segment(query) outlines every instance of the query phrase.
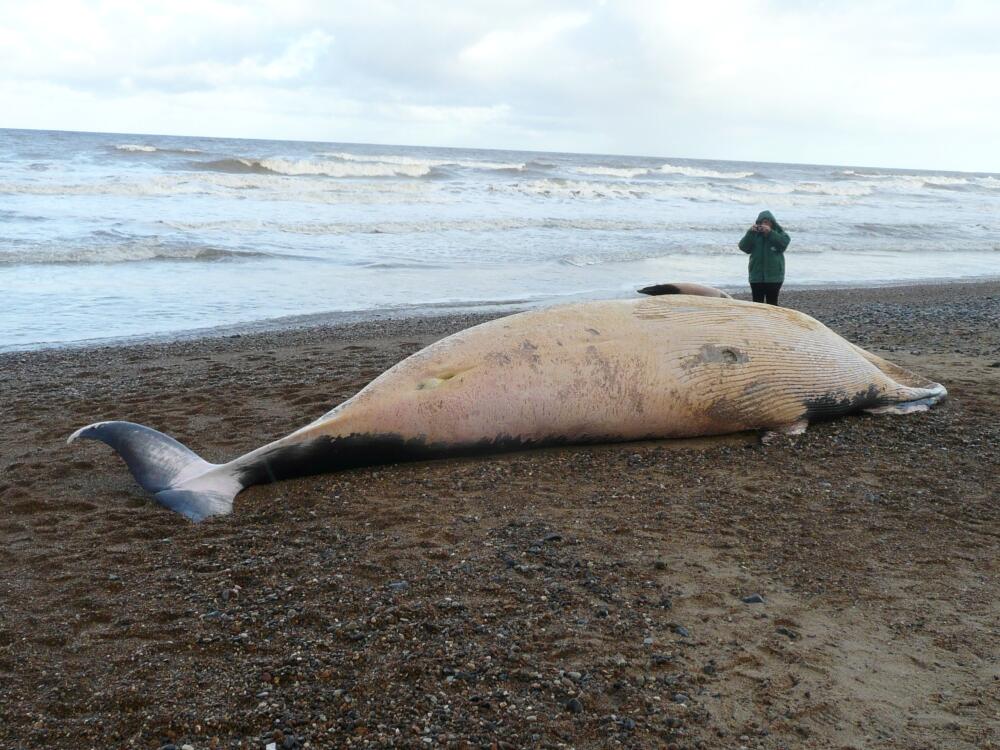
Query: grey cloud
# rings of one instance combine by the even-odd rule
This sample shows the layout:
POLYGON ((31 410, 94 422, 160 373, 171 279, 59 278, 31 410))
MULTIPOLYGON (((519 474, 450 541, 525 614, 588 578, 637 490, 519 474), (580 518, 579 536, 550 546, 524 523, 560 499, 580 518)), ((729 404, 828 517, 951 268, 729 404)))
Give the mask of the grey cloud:
MULTIPOLYGON (((336 138, 349 121, 355 138, 411 141, 417 135, 430 141, 500 146, 550 145, 682 156, 753 156, 783 160, 851 161, 852 143, 911 150, 914 164, 934 132, 959 130, 968 150, 996 145, 990 126, 1000 115, 1000 102, 990 77, 1000 63, 994 40, 1000 28, 1000 9, 982 1, 926 6, 900 2, 807 3, 800 0, 749 0, 745 3, 664 4, 660 0, 463 2, 372 0, 364 4, 263 0, 216 0, 199 7, 191 0, 175 0, 189 12, 144 16, 142 4, 118 6, 112 14, 95 1, 79 19, 48 19, 27 3, 15 5, 0 29, 0 86, 47 91, 60 87, 111 112, 111 103, 157 102, 160 109, 198 111, 190 132, 204 132, 205 123, 233 123, 232 101, 247 111, 271 112, 284 129, 300 118, 336 138), (928 80, 947 101, 943 106, 922 95, 928 80), (772 88, 766 101, 752 95, 764 80, 772 88)), ((67 120, 48 127, 75 127, 68 107, 67 120)))

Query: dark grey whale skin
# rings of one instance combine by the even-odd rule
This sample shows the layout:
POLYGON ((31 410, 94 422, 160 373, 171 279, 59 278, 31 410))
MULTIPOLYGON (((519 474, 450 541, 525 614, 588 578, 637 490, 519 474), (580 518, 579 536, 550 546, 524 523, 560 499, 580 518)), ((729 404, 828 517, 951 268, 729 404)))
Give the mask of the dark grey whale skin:
POLYGON ((239 479, 244 487, 256 484, 264 484, 304 476, 334 472, 369 466, 446 458, 476 456, 574 444, 609 442, 609 438, 603 436, 583 437, 552 437, 538 442, 510 436, 502 436, 467 444, 428 443, 419 438, 406 438, 392 434, 367 434, 342 437, 321 437, 294 445, 282 447, 262 456, 253 464, 240 469, 239 479))

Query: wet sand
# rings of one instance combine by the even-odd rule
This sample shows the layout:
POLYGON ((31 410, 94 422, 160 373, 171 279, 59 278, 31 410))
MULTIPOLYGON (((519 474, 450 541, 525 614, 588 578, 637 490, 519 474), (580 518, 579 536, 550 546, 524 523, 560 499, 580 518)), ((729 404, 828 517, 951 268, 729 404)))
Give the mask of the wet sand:
POLYGON ((750 433, 715 439, 563 448, 490 457, 384 466, 251 488, 237 497, 234 515, 195 525, 152 504, 109 448, 95 443, 64 445, 71 431, 95 420, 122 417, 172 434, 210 461, 226 460, 311 421, 402 357, 486 315, 415 318, 164 343, 0 355, 0 403, 6 420, 0 444, 0 742, 3 748, 315 747, 986 748, 1000 745, 1000 283, 785 292, 781 302, 814 315, 855 343, 948 386, 950 399, 932 412, 901 417, 858 416, 812 426, 806 434, 763 445, 750 433))

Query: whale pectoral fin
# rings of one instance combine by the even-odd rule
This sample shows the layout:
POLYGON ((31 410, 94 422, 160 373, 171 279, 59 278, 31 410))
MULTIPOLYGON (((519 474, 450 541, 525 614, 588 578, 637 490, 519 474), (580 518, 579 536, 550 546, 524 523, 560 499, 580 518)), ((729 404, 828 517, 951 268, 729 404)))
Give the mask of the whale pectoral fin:
POLYGON ((802 419, 788 425, 782 426, 776 429, 764 431, 760 438, 762 443, 769 444, 773 442, 782 436, 791 436, 803 434, 808 428, 808 420, 802 419))
POLYGON ((100 440, 110 446, 123 458, 136 481, 162 505, 183 515, 196 522, 212 516, 231 513, 233 498, 244 487, 227 465, 216 465, 205 461, 173 438, 145 426, 123 421, 111 421, 92 424, 73 433, 66 442, 71 443, 78 439, 100 440))
POLYGON ((682 294, 687 295, 732 299, 731 295, 721 290, 701 284, 686 282, 677 282, 651 285, 637 290, 638 293, 653 296, 682 294))
POLYGON ((682 293, 676 285, 672 284, 657 284, 642 288, 637 290, 638 293, 647 295, 656 296, 670 294, 678 294, 682 293))

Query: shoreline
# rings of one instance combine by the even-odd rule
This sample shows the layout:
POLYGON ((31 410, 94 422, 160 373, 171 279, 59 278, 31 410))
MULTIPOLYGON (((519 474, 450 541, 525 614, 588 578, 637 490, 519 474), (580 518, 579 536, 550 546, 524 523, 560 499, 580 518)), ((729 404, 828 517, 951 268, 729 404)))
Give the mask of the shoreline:
POLYGON ((0 440, 0 601, 0 745, 13 748, 148 747, 240 748, 281 747, 672 747, 679 750, 782 749, 977 750, 999 744, 1000 498, 1000 280, 968 283, 819 290, 783 289, 781 303, 812 315, 858 345, 947 386, 950 398, 928 412, 899 416, 860 415, 812 425, 805 434, 762 445, 752 433, 708 439, 581 446, 372 467, 248 488, 237 497, 233 514, 195 525, 153 504, 106 445, 64 443, 71 431, 96 420, 123 418, 162 429, 212 462, 223 462, 298 428, 352 395, 390 366, 437 339, 499 314, 486 312, 371 320, 187 340, 0 354, 0 385, 8 421, 0 440))
MULTIPOLYGON (((550 297, 534 300, 504 300, 473 302, 464 304, 431 303, 389 308, 348 311, 335 311, 262 319, 202 328, 129 336, 31 344, 24 348, 0 348, 0 360, 6 356, 56 350, 76 351, 105 348, 168 344, 205 339, 217 339, 248 335, 274 333, 314 328, 336 328, 358 324, 407 319, 457 318, 486 316, 484 320, 525 310, 596 299, 625 299, 629 294, 593 297, 582 293, 558 297, 550 297)), ((782 301, 787 294, 934 288, 951 286, 992 285, 1000 282, 1000 275, 995 276, 952 279, 930 279, 919 281, 880 281, 869 284, 787 284, 782 287, 782 301)), ((718 287, 738 299, 750 299, 748 285, 738 287, 726 286, 718 287)))

